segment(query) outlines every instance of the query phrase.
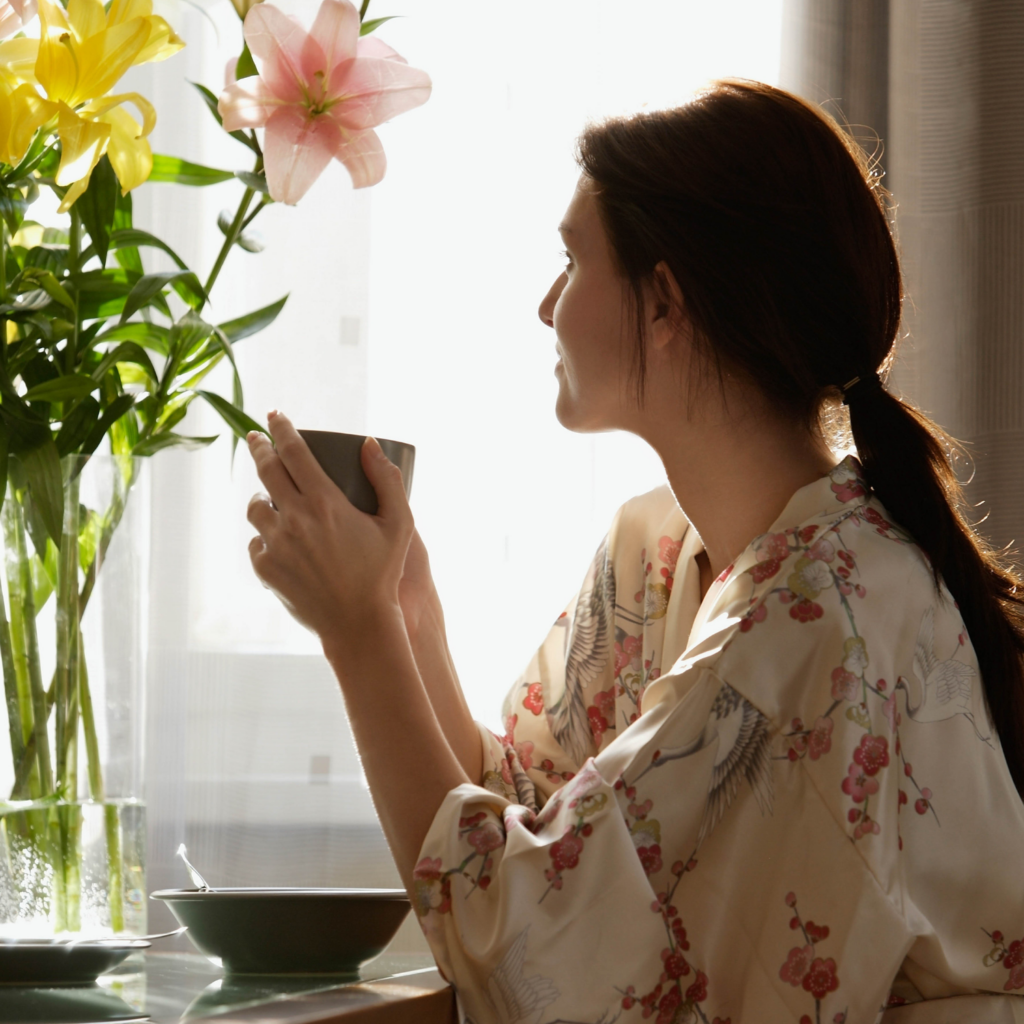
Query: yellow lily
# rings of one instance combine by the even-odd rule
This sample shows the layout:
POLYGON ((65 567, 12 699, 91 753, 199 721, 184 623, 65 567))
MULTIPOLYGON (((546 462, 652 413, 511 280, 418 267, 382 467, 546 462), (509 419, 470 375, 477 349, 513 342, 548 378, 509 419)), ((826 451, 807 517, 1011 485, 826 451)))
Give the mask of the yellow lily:
POLYGON ((34 82, 34 70, 38 55, 39 39, 21 37, 0 42, 0 68, 7 77, 22 82, 34 82))
POLYGON ((25 154, 37 130, 53 116, 57 109, 56 105, 40 97, 34 87, 27 83, 19 83, 5 75, 0 75, 0 162, 13 166, 17 165, 25 154))
POLYGON ((62 159, 55 178, 57 185, 69 186, 58 212, 66 212, 88 186, 93 170, 104 154, 108 156, 124 194, 146 181, 152 169, 152 153, 147 137, 155 126, 156 116, 152 105, 139 94, 129 93, 105 98, 86 105, 78 113, 63 103, 59 104, 57 131, 62 143, 62 159), (144 122, 140 125, 121 105, 130 101, 141 113, 144 122))
POLYGON ((150 28, 149 38, 134 62, 136 64, 161 61, 182 49, 185 44, 174 32, 170 26, 162 17, 152 14, 152 0, 112 0, 108 16, 110 26, 123 24, 135 18, 143 18, 148 21, 150 28))
POLYGON ((65 213, 88 186, 91 173, 104 154, 108 154, 124 193, 146 180, 152 168, 152 153, 146 138, 155 124, 155 112, 147 100, 135 93, 112 96, 106 95, 132 65, 165 59, 185 45, 165 20, 152 14, 152 0, 114 0, 108 11, 100 0, 69 0, 66 11, 53 0, 38 0, 41 34, 34 76, 52 101, 58 105, 57 132, 61 140, 62 160, 55 179, 58 185, 70 186, 59 208, 65 213), (119 106, 127 101, 133 103, 143 116, 141 125, 119 106))
POLYGON ((51 100, 63 102, 72 108, 105 95, 132 65, 169 55, 183 45, 163 19, 152 17, 150 0, 129 0, 129 10, 122 4, 108 13, 100 0, 69 0, 67 12, 52 0, 39 0, 41 31, 35 75, 51 100))

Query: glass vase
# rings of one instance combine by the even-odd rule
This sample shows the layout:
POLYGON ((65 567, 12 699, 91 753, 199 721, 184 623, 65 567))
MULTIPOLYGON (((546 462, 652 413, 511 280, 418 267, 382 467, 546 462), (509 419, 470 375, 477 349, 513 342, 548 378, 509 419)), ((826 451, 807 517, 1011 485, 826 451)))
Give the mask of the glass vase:
POLYGON ((145 934, 145 806, 143 800, 145 642, 145 518, 136 486, 142 465, 136 458, 96 455, 61 459, 62 495, 33 493, 32 477, 18 458, 10 457, 6 495, 0 514, 4 555, 0 609, 0 658, 5 696, 0 739, 0 936, 72 933, 88 936, 145 934))

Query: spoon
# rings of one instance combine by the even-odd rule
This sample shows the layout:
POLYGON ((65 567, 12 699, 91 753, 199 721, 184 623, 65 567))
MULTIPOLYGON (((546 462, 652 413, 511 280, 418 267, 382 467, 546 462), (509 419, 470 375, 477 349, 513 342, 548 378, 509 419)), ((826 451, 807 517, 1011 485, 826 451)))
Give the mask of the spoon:
POLYGON ((172 931, 140 936, 72 937, 61 938, 21 939, 0 939, 0 945, 17 945, 21 944, 32 945, 65 946, 74 946, 94 944, 109 944, 120 945, 125 943, 146 942, 159 939, 177 936, 187 931, 187 926, 182 926, 172 931))
POLYGON ((116 937, 98 938, 70 939, 57 940, 55 944, 72 945, 115 943, 126 941, 133 942, 148 941, 177 936, 187 931, 187 926, 182 926, 172 931, 141 936, 127 936, 123 938, 116 937))
POLYGON ((195 867, 188 860, 186 847, 183 842, 177 850, 177 854, 183 861, 187 869, 192 881, 200 891, 213 891, 211 887, 195 867))

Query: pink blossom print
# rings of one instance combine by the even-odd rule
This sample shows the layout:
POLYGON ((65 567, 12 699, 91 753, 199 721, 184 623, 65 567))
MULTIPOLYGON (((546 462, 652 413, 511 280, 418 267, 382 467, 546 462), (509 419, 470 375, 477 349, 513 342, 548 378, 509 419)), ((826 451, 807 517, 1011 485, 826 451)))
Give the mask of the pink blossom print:
POLYGON ((990 933, 983 930, 984 934, 988 936, 993 944, 991 951, 983 957, 983 962, 986 967, 999 965, 1010 973, 1001 988, 1007 992, 1024 989, 1024 939, 1013 940, 1007 946, 1002 931, 995 930, 990 933))
MULTIPOLYGON (((819 957, 816 946, 829 937, 829 926, 817 925, 812 921, 804 921, 799 911, 795 893, 789 892, 784 901, 793 912, 789 924, 791 929, 800 932, 805 943, 791 948, 779 972, 780 979, 795 987, 801 987, 814 998, 814 1016, 806 1015, 800 1019, 822 1021, 822 1001, 840 986, 835 959, 819 957)), ((845 1020, 845 1010, 835 1015, 836 1020, 845 1020)))
POLYGON ((834 468, 831 474, 831 488, 839 501, 846 503, 865 496, 867 492, 866 484, 859 478, 852 460, 847 459, 834 468))
POLYGON ((541 714, 544 707, 542 686, 540 682, 535 682, 528 685, 526 694, 522 702, 524 708, 536 716, 541 714))

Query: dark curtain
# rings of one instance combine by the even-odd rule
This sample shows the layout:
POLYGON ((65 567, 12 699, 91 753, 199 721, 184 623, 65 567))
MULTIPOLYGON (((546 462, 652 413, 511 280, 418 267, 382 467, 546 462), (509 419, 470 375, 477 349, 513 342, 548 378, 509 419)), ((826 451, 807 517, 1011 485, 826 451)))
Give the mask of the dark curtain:
POLYGON ((885 181, 898 202, 896 221, 906 285, 901 351, 892 385, 967 445, 974 477, 967 491, 983 530, 996 544, 1024 547, 1024 98, 1024 4, 1019 0, 785 0, 782 85, 824 105, 850 128, 870 153, 876 132, 883 142, 885 181))

